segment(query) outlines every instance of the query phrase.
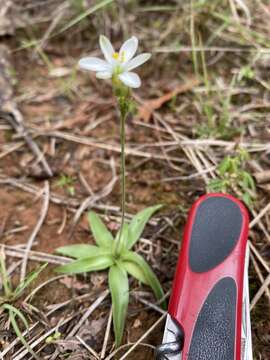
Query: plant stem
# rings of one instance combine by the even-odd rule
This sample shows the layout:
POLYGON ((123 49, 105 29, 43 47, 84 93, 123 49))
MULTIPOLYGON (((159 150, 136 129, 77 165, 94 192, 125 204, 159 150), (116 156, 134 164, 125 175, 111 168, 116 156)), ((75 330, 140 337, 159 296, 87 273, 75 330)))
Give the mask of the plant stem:
POLYGON ((128 113, 129 108, 128 103, 129 99, 125 96, 118 98, 118 102, 120 113, 120 129, 121 151, 121 167, 120 165, 121 171, 121 219, 120 232, 115 245, 115 254, 118 255, 121 250, 122 246, 122 240, 123 230, 125 222, 125 216, 126 196, 126 192, 125 169, 125 124, 128 113))
POLYGON ((122 231, 124 223, 125 217, 125 213, 126 193, 125 168, 125 127, 126 115, 127 117, 126 111, 122 109, 121 112, 121 120, 120 118, 121 124, 120 136, 121 142, 121 213, 122 211, 121 218, 121 231, 122 231))

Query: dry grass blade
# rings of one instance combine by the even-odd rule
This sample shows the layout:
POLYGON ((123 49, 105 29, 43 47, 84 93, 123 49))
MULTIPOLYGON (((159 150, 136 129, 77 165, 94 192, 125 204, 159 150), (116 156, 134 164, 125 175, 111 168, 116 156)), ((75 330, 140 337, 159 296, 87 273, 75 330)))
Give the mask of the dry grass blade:
POLYGON ((43 167, 46 177, 52 177, 53 173, 44 156, 37 144, 30 135, 25 125, 24 119, 22 114, 19 110, 13 98, 13 93, 12 82, 10 74, 10 70, 11 66, 9 56, 9 51, 7 47, 1 44, 0 49, 0 56, 1 60, 0 67, 0 83, 1 87, 0 98, 0 118, 5 119, 18 134, 23 137, 30 149, 36 157, 38 161, 40 161, 43 167))
POLYGON ((99 355, 87 344, 86 343, 80 336, 76 335, 76 337, 83 346, 88 350, 90 354, 94 356, 95 358, 99 360, 99 355))
POLYGON ((39 219, 27 243, 22 263, 20 279, 22 282, 26 275, 27 262, 29 253, 32 247, 33 243, 36 238, 37 235, 40 230, 45 219, 48 211, 50 194, 49 193, 49 184, 46 180, 44 187, 43 193, 44 201, 39 219))
POLYGON ((104 339, 100 356, 100 359, 104 359, 105 357, 107 347, 110 334, 110 332, 112 321, 112 306, 109 315, 109 317, 105 333, 104 339))
MULTIPOLYGON (((166 313, 162 315, 145 333, 145 334, 140 337, 137 342, 133 345, 132 346, 120 359, 121 360, 122 360, 126 359, 129 354, 147 337, 165 318, 167 315, 167 313, 166 313)), ((105 359, 108 360, 109 360, 109 357, 105 359)))
POLYGON ((251 302, 250 309, 252 310, 263 294, 266 291, 270 284, 270 273, 265 280, 263 284, 258 291, 254 297, 251 302))
POLYGON ((67 339, 73 337, 78 332, 80 328, 87 319, 92 313, 92 312, 96 310, 96 309, 104 300, 109 294, 109 291, 107 290, 101 293, 101 294, 96 300, 89 308, 74 327, 69 334, 68 333, 67 339))

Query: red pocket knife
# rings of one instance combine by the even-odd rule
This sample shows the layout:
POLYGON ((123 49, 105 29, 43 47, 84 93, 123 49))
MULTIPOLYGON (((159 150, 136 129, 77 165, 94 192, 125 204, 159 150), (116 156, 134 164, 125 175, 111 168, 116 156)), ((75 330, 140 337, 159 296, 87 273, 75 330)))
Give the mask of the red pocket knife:
POLYGON ((248 257, 247 243, 249 219, 247 211, 243 204, 232 196, 223 194, 208 194, 198 199, 190 211, 184 233, 182 245, 175 275, 163 340, 163 344, 156 349, 156 360, 252 360, 252 350, 249 305, 248 276, 248 257))

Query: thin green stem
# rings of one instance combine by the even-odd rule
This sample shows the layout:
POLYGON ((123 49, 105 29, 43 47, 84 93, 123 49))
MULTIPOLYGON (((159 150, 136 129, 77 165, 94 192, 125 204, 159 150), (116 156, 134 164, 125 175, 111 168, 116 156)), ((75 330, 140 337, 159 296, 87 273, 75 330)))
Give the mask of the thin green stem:
POLYGON ((121 120, 120 118, 121 124, 120 136, 121 140, 121 214, 121 229, 122 231, 125 219, 125 213, 126 193, 125 168, 125 125, 126 117, 127 115, 125 110, 121 110, 121 120))
POLYGON ((118 76, 114 76, 112 80, 113 86, 113 90, 116 97, 118 103, 118 107, 120 114, 120 129, 121 151, 121 166, 120 164, 121 172, 121 225, 120 230, 115 240, 116 240, 114 246, 113 252, 116 257, 120 254, 122 247, 124 233, 125 223, 126 192, 125 169, 125 127, 126 119, 130 110, 130 91, 128 87, 124 86, 118 78, 118 76))
POLYGON ((120 165, 121 171, 121 223, 119 236, 117 237, 117 241, 115 245, 115 254, 118 255, 121 250, 122 245, 121 244, 123 240, 122 238, 123 236, 123 232, 125 221, 126 194, 126 190, 125 169, 125 124, 128 113, 128 108, 129 110, 128 103, 129 99, 125 96, 126 97, 118 98, 119 109, 120 111, 120 129, 121 151, 121 167, 120 165))

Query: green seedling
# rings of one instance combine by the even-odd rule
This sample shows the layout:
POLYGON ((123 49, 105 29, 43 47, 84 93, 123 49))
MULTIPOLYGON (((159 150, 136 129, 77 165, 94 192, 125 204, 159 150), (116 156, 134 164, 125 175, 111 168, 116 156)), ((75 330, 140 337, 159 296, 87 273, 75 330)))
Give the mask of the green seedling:
POLYGON ((251 66, 247 65, 248 66, 243 66, 240 70, 238 76, 238 81, 245 80, 253 80, 255 77, 255 73, 251 66))
POLYGON ((162 302, 163 308, 167 307, 163 299, 164 294, 158 279, 142 256, 130 249, 138 242, 149 219, 162 206, 158 205, 143 210, 133 217, 130 224, 125 223, 121 232, 121 228, 116 235, 115 239, 97 214, 91 211, 88 216, 89 224, 97 245, 80 244, 57 248, 57 253, 75 258, 76 260, 68 264, 58 267, 56 270, 61 273, 74 274, 104 270, 108 269, 109 276, 108 277, 110 291, 112 299, 113 318, 116 346, 120 345, 123 334, 129 299, 129 289, 128 274, 134 277, 142 283, 151 287, 157 299, 162 302))
POLYGON ((57 182, 57 186, 62 188, 65 189, 70 196, 74 196, 75 194, 75 189, 74 185, 76 181, 76 179, 68 175, 66 175, 62 174, 57 182))
POLYGON ((245 168, 245 162, 249 159, 249 155, 244 149, 239 149, 237 155, 233 157, 229 156, 225 157, 218 166, 217 170, 218 174, 218 178, 210 181, 208 185, 208 191, 215 192, 228 192, 231 190, 236 190, 241 193, 243 201, 245 202, 248 207, 252 206, 253 201, 256 195, 256 188, 254 180, 252 176, 245 168))
POLYGON ((55 332, 51 335, 47 337, 45 341, 47 345, 48 344, 51 344, 60 339, 62 335, 59 331, 57 331, 55 332))
POLYGON ((18 324, 17 319, 21 321, 27 330, 29 329, 28 321, 21 310, 16 306, 16 301, 20 299, 24 292, 34 280, 38 277, 40 273, 48 264, 44 264, 32 272, 30 272, 20 284, 15 288, 12 287, 10 279, 6 269, 5 258, 5 254, 2 248, 0 254, 0 272, 2 283, 3 288, 0 297, 0 311, 7 313, 9 320, 14 331, 16 335, 24 346, 35 359, 40 359, 33 351, 25 339, 22 333, 18 324))

